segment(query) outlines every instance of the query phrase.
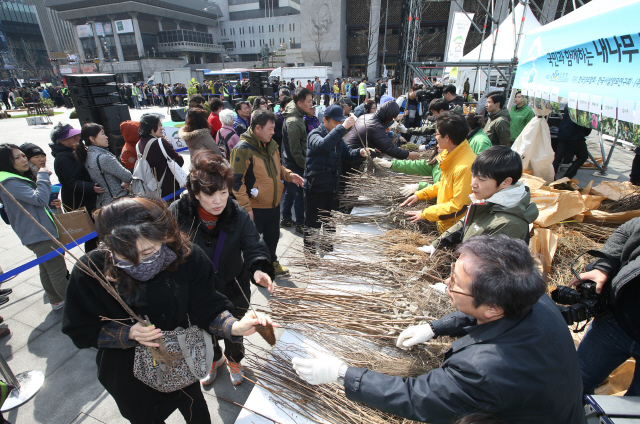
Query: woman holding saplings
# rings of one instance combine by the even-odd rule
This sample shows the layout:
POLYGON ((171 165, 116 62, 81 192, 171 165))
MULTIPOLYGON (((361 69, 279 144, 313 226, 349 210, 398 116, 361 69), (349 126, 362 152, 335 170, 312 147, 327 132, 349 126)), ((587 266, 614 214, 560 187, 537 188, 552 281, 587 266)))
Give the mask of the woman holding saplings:
MULTIPOLYGON (((233 173, 228 164, 222 157, 206 149, 198 151, 192 159, 192 168, 186 184, 187 192, 171 205, 170 210, 182 231, 187 234, 192 242, 202 248, 216 270, 213 280, 216 291, 226 296, 234 306, 233 316, 240 319, 247 311, 251 294, 250 282, 266 287, 270 293, 274 290, 272 281, 275 277, 275 271, 266 244, 262 241, 252 220, 244 208, 240 207, 236 201, 229 197, 233 183, 233 173)), ((239 384, 245 379, 239 364, 245 354, 242 339, 231 340, 225 337, 225 350, 223 354, 218 344, 218 340, 214 339, 214 362, 208 376, 201 381, 205 385, 210 385, 215 380, 218 368, 228 359, 231 381, 234 386, 239 384)))
POLYGON ((162 423, 178 408, 188 423, 211 424, 210 415, 198 381, 174 391, 161 392, 139 380, 134 374, 136 346, 159 347, 158 339, 163 336, 162 332, 195 325, 210 334, 235 341, 254 332, 257 325, 270 325, 270 317, 250 312, 239 321, 232 316, 233 306, 223 295, 215 291, 211 284, 215 277, 210 258, 182 232, 162 201, 143 198, 121 198, 100 209, 96 217, 96 227, 101 243, 99 248, 79 259, 105 277, 102 282, 89 275, 78 265, 74 267, 67 290, 62 329, 79 348, 97 347, 98 379, 115 400, 122 415, 132 423, 162 423), (146 327, 139 323, 134 324, 125 308, 113 297, 102 284, 112 284, 122 299, 136 315, 148 318, 152 325, 146 327))

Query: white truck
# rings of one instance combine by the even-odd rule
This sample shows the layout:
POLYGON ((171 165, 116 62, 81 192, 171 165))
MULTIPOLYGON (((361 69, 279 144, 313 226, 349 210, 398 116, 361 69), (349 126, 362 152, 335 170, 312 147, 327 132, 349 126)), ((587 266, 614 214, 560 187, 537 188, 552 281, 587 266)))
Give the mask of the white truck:
POLYGON ((280 81, 290 82, 293 77, 295 83, 299 81, 302 87, 306 86, 308 80, 314 81, 315 76, 319 78, 322 84, 327 78, 331 80, 333 86, 333 79, 332 68, 328 66, 306 66, 304 67, 279 67, 273 70, 270 75, 270 80, 278 77, 280 81))
POLYGON ((204 80, 204 70, 193 70, 189 68, 183 68, 179 69, 156 71, 152 77, 146 82, 149 84, 155 84, 159 83, 171 85, 178 83, 188 85, 192 78, 201 84, 204 80))

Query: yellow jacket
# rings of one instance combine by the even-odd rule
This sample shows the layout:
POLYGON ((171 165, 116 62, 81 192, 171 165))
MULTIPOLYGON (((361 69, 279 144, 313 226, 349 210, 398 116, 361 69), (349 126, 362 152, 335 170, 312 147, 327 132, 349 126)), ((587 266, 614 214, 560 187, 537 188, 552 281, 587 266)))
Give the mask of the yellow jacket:
POLYGON ((440 168, 442 173, 439 182, 415 193, 420 200, 426 200, 437 197, 437 204, 424 209, 421 214, 422 219, 430 221, 437 221, 438 231, 442 233, 464 217, 464 213, 459 213, 464 207, 470 204, 471 184, 471 168, 476 156, 466 140, 449 153, 446 149, 440 155, 440 168))

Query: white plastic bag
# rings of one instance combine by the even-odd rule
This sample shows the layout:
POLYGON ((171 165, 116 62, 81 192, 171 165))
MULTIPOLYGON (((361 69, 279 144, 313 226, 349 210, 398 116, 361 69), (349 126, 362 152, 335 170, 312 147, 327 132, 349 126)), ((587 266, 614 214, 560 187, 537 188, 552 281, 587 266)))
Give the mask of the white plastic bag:
POLYGON ((512 149, 521 156, 523 164, 523 169, 531 169, 534 175, 544 179, 548 184, 554 181, 555 173, 553 168, 554 152, 551 145, 551 140, 549 127, 545 119, 538 117, 534 117, 527 125, 512 145, 512 149))

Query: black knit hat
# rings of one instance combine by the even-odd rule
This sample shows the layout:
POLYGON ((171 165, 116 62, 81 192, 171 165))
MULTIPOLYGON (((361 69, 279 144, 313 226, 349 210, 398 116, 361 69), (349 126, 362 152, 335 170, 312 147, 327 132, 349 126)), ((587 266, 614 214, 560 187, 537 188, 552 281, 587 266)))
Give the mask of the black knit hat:
POLYGON ((28 142, 21 145, 20 148, 23 152, 26 155, 27 159, 31 159, 33 157, 41 154, 46 156, 46 154, 43 150, 43 149, 36 145, 28 142))

